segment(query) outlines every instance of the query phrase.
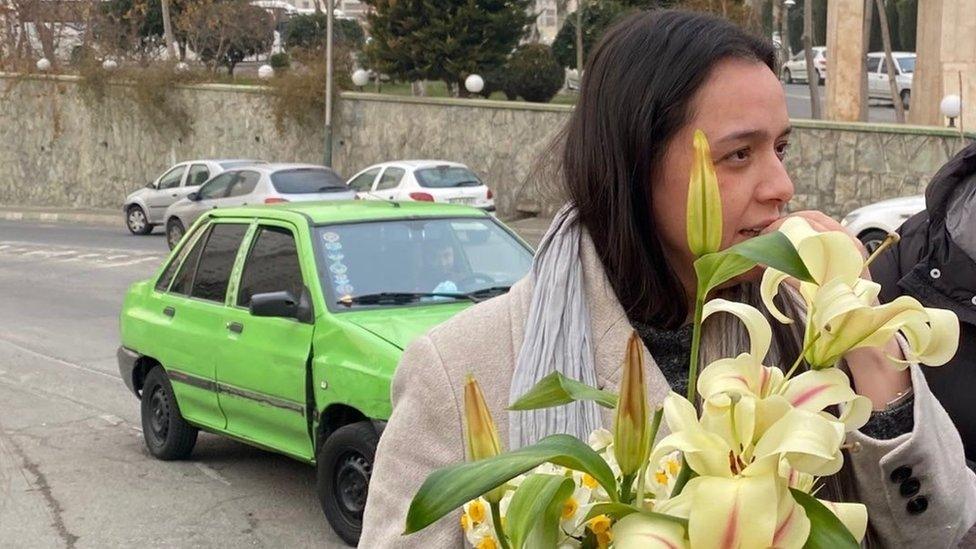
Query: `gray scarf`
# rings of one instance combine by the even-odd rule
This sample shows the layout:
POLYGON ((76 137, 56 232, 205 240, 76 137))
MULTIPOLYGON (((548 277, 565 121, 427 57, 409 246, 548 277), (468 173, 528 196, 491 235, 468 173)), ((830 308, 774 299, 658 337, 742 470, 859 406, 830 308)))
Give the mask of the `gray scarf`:
MULTIPOLYGON (((558 212, 538 248, 532 268, 533 288, 531 302, 524 330, 524 339, 517 358, 510 393, 510 402, 514 402, 547 375, 556 372, 594 387, 597 383, 594 354, 591 345, 590 320, 584 292, 583 270, 580 258, 581 228, 574 208, 568 204, 558 212)), ((591 432, 601 426, 599 409, 594 402, 575 402, 554 408, 509 413, 510 429, 509 449, 513 450, 534 443, 548 435, 566 433, 585 441, 591 432)))

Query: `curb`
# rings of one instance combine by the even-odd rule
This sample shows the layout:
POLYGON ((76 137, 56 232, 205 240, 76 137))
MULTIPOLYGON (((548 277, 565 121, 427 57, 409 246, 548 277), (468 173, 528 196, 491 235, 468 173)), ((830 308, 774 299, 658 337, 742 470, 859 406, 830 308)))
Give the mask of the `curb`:
POLYGON ((23 221, 65 223, 76 223, 105 226, 115 226, 124 227, 124 218, 120 215, 114 215, 94 213, 34 211, 26 210, 0 210, 0 219, 10 221, 23 221))

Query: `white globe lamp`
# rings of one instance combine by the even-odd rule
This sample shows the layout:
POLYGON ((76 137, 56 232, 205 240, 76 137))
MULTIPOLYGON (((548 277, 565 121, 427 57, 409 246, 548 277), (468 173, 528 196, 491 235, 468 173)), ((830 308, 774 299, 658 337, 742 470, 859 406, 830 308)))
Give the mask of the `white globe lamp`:
POLYGON ((940 111, 945 117, 949 118, 949 127, 953 127, 955 126, 954 122, 955 118, 959 117, 961 113, 962 104, 960 96, 953 94, 948 94, 940 101, 940 111))
POLYGON ((178 72, 185 72, 189 70, 189 66, 187 63, 180 61, 182 62, 178 62, 175 66, 175 70, 178 72))
POLYGON ((467 91, 471 93, 476 94, 480 92, 484 89, 484 81, 482 77, 476 74, 470 74, 465 80, 465 87, 467 91))
POLYGON ((115 70, 118 66, 118 64, 115 60, 111 59, 105 59, 102 64, 102 68, 107 71, 111 71, 115 70))
POLYGON ((46 72, 51 69, 51 62, 46 58, 40 58, 36 63, 36 67, 39 71, 46 72))
POLYGON ((369 75, 367 71, 363 69, 358 69, 352 73, 351 79, 354 85, 361 88, 369 83, 369 75))
POLYGON ((274 75, 274 68, 267 64, 259 66, 258 73, 258 77, 263 80, 267 80, 271 79, 274 75))

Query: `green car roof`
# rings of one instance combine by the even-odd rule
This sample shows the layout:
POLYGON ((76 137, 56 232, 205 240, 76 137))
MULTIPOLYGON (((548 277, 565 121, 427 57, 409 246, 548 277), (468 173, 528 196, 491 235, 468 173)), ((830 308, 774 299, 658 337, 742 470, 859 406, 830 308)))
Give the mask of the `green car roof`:
POLYGON ((339 201, 295 202, 211 210, 209 214, 213 218, 238 217, 257 217, 288 220, 294 220, 296 213, 316 225, 324 224, 370 220, 395 219, 410 217, 485 217, 489 215, 482 210, 467 206, 439 203, 407 201, 394 203, 378 200, 344 200, 339 201))

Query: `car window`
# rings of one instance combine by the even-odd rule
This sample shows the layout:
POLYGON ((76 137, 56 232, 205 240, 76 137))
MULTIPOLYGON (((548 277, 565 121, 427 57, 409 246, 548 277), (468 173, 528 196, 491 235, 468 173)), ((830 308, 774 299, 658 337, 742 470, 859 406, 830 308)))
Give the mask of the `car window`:
POLYGON ((887 75, 888 73, 888 69, 887 62, 885 58, 881 58, 879 61, 880 65, 880 73, 883 74, 887 75))
POLYGON ((238 177, 237 177, 231 186, 227 196, 231 197, 242 196, 252 193, 260 179, 260 174, 252 171, 242 171, 236 172, 238 177))
POLYGON ((377 190, 386 190, 396 188, 399 184, 402 178, 405 173, 405 169, 394 167, 388 167, 384 172, 379 181, 377 186, 377 190))
POLYGON ((799 61, 804 59, 805 57, 805 53, 801 51, 793 56, 792 61, 799 61))
POLYGON ((870 73, 876 73, 881 62, 881 58, 877 57, 869 57, 867 60, 867 71, 870 73))
POLYGON ((282 194, 291 194, 314 193, 337 191, 345 191, 349 189, 341 178, 333 171, 325 168, 298 168, 273 172, 270 177, 272 184, 276 191, 282 194))
POLYGON ((265 226, 259 228, 245 263, 237 299, 237 306, 248 307, 253 296, 257 294, 280 291, 290 291, 296 298, 300 295, 304 286, 294 235, 289 230, 278 227, 265 226))
POLYGON ((170 288, 170 292, 183 295, 189 295, 193 283, 193 279, 197 264, 203 247, 209 236, 209 231, 199 238, 193 247, 186 256, 184 261, 170 288))
POLYGON ((159 190, 174 188, 179 186, 186 170, 186 165, 180 165, 167 172, 160 178, 158 188, 159 190))
POLYGON ((191 297, 199 298, 222 303, 225 298, 230 276, 239 247, 247 229, 247 224, 214 224, 199 260, 197 269, 192 285, 191 297))
POLYGON ((237 177, 237 172, 227 172, 216 177, 199 189, 198 196, 202 199, 207 199, 222 198, 226 196, 228 189, 231 184, 237 177))
POLYGON ((373 168, 357 176, 349 182, 349 187, 350 187, 359 192, 367 192, 371 190, 373 182, 380 170, 380 168, 373 168))
POLYGON ((414 174, 421 187, 432 188, 443 188, 473 186, 480 186, 482 184, 477 175, 467 168, 455 166, 438 166, 433 168, 428 168, 417 170, 414 174))
POLYGON ((900 58, 897 58, 896 61, 900 69, 902 74, 910 74, 914 72, 916 57, 904 57, 900 58))
POLYGON ((202 164, 193 164, 189 169, 188 175, 186 179, 185 186, 199 186, 206 182, 210 175, 208 167, 202 164))
MULTIPOLYGON (((191 251, 191 246, 187 245, 182 247, 177 255, 173 257, 163 273, 160 277, 155 286, 156 291, 166 291, 174 277, 176 271, 191 251)), ((192 242, 194 235, 200 232, 200 228, 195 232, 191 232, 183 238, 187 242, 192 242)))

